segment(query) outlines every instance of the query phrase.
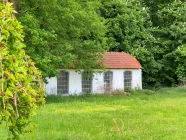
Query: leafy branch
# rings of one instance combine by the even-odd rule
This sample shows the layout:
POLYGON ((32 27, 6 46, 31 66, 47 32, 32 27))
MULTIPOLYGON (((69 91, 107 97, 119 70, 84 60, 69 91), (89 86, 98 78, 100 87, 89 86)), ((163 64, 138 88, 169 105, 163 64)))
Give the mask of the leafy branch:
POLYGON ((6 123, 9 131, 9 139, 20 139, 20 135, 23 133, 30 132, 30 127, 31 123, 30 118, 36 108, 41 105, 45 103, 44 96, 45 98, 44 92, 43 83, 40 71, 36 68, 30 57, 26 55, 25 50, 24 51, 25 45, 21 42, 23 42, 22 28, 23 28, 14 15, 15 12, 13 8, 11 3, 6 3, 0 2, 0 14, 2 15, 0 19, 0 84, 1 82, 0 91, 0 117, 1 123, 4 122, 6 123))

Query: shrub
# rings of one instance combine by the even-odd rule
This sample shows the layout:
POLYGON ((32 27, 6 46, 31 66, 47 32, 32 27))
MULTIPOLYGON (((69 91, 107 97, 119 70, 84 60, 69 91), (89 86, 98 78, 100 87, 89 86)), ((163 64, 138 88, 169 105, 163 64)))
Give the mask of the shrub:
POLYGON ((44 103, 44 91, 43 84, 40 72, 38 70, 34 65, 29 56, 25 53, 24 49, 25 45, 23 44, 22 27, 21 25, 14 16, 14 11, 12 7, 12 4, 8 3, 4 4, 0 1, 0 11, 1 15, 0 24, 0 121, 6 123, 9 131, 9 139, 19 139, 20 134, 26 132, 30 132, 31 125, 30 120, 30 116, 33 115, 35 109, 44 103))

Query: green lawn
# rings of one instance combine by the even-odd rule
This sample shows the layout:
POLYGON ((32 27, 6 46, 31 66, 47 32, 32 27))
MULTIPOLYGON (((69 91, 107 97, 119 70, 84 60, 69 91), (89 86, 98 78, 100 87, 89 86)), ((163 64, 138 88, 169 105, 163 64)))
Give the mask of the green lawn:
MULTIPOLYGON (((72 97, 65 97, 55 96, 47 97, 47 102, 45 106, 38 109, 37 115, 33 117, 34 122, 37 126, 33 133, 24 137, 23 139, 50 140, 181 140, 186 139, 186 89, 182 87, 177 88, 164 88, 152 93, 144 90, 133 93, 131 96, 117 95, 112 96, 108 95, 99 95, 72 97)), ((1 126, 0 131, 0 140, 4 140, 6 133, 1 126)))

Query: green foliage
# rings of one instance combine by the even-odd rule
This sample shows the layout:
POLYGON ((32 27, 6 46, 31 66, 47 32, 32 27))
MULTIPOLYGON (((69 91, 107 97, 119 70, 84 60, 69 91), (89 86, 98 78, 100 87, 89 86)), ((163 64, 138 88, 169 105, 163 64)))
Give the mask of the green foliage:
POLYGON ((0 25, 0 85, 0 121, 1 123, 5 122, 8 128, 9 132, 9 139, 19 139, 20 134, 25 132, 29 132, 32 125, 30 123, 30 116, 33 115, 35 109, 44 103, 44 93, 43 84, 40 73, 33 63, 28 55, 26 55, 24 50, 25 46, 23 43, 22 26, 17 20, 14 15, 15 12, 12 7, 12 4, 8 3, 4 4, 0 1, 0 18, 1 16, 0 25))
POLYGON ((49 77, 54 76, 58 73, 57 69, 66 69, 70 68, 83 69, 90 71, 94 68, 95 69, 102 68, 102 64, 96 63, 100 61, 105 50, 114 51, 122 51, 130 53, 138 59, 143 67, 143 82, 144 86, 153 86, 157 87, 161 85, 172 86, 177 84, 181 81, 185 81, 186 76, 184 71, 186 68, 184 62, 185 56, 184 52, 179 51, 184 49, 186 38, 185 25, 186 19, 186 4, 185 0, 117 0, 96 0, 92 1, 72 0, 17 0, 16 3, 19 10, 18 18, 24 26, 25 36, 25 42, 28 47, 26 49, 27 54, 33 59, 37 66, 42 72, 43 77, 49 77))
POLYGON ((27 46, 28 46, 26 50, 32 59, 36 62, 36 66, 41 70, 44 77, 49 76, 54 76, 56 73, 58 68, 63 69, 73 68, 80 69, 85 69, 89 70, 93 68, 100 68, 103 66, 97 62, 101 59, 106 47, 106 40, 104 36, 106 30, 103 19, 96 12, 100 4, 98 1, 90 2, 89 1, 85 2, 73 0, 62 0, 58 1, 54 0, 33 0, 29 1, 23 0, 19 2, 19 19, 24 26, 25 36, 25 42, 27 46))
POLYGON ((175 60, 177 64, 176 72, 175 72, 177 75, 180 81, 185 82, 186 82, 186 60, 185 62, 186 58, 186 44, 183 45, 179 47, 178 48, 175 52, 176 52, 176 60, 175 60))
POLYGON ((108 26, 108 30, 106 35, 108 39, 108 43, 110 47, 110 51, 122 51, 130 53, 138 59, 142 65, 143 69, 143 83, 153 82, 156 81, 155 75, 159 72, 160 66, 157 62, 154 57, 154 53, 155 49, 153 47, 155 39, 149 30, 153 27, 152 26, 148 12, 148 8, 142 6, 141 2, 136 0, 124 1, 117 0, 113 1, 112 0, 106 1, 107 0, 102 0, 102 7, 100 8, 101 14, 106 20, 106 26, 108 26))
MULTIPOLYGON (((151 31, 156 40, 155 39, 154 46, 152 47, 157 48, 157 51, 154 51, 155 60, 159 63, 161 67, 160 68, 158 74, 155 78, 156 82, 163 83, 167 85, 174 85, 181 81, 185 80, 186 75, 185 74, 184 69, 186 69, 184 62, 186 58, 185 56, 185 52, 180 50, 184 50, 184 47, 186 43, 186 31, 185 33, 186 27, 185 23, 186 19, 186 3, 185 3, 178 1, 171 1, 167 3, 162 2, 157 5, 158 9, 154 10, 152 10, 151 17, 152 19, 157 16, 157 20, 151 20, 153 21, 154 28, 151 29, 151 31)), ((156 3, 156 1, 153 2, 156 3)))
POLYGON ((151 26, 151 22, 149 22, 149 17, 147 12, 145 8, 142 7, 138 1, 126 1, 114 0, 116 1, 108 0, 109 1, 103 0, 102 3, 103 3, 101 9, 100 7, 101 14, 106 20, 106 24, 108 27, 107 37, 110 39, 110 50, 113 51, 119 51, 132 52, 131 49, 136 49, 141 45, 142 45, 145 38, 149 37, 148 33, 145 28, 149 26, 151 26))
POLYGON ((186 74, 184 69, 186 69, 184 59, 186 59, 184 50, 184 47, 186 43, 185 20, 186 22, 186 4, 185 2, 169 0, 168 1, 158 0, 138 0, 122 1, 118 0, 112 1, 113 0, 105 1, 107 0, 102 0, 102 5, 100 9, 101 16, 103 16, 106 20, 106 25, 108 29, 106 36, 109 40, 107 42, 110 48, 110 51, 124 51, 129 53, 136 57, 140 62, 143 68, 143 82, 144 86, 155 86, 157 87, 161 85, 165 86, 169 86, 177 84, 181 81, 185 81, 186 74))

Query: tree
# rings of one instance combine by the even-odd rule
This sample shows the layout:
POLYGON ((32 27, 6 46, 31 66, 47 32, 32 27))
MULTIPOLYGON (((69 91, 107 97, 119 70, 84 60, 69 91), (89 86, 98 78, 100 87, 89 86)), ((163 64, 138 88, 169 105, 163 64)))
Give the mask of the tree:
POLYGON ((151 33, 149 28, 152 28, 152 23, 151 23, 147 8, 142 6, 141 2, 136 0, 125 1, 115 0, 116 1, 110 0, 102 0, 102 5, 100 9, 100 14, 105 18, 108 29, 106 36, 108 38, 108 42, 110 50, 111 51, 122 51, 130 53, 138 59, 142 65, 143 69, 143 83, 145 84, 147 83, 156 81, 155 77, 154 77, 158 72, 160 68, 158 63, 155 61, 152 47, 154 44, 155 39, 151 33))
POLYGON ((149 1, 144 0, 145 4, 149 7, 150 11, 151 19, 153 24, 153 28, 151 29, 151 33, 152 33, 155 39, 154 46, 153 45, 155 59, 160 65, 161 66, 157 76, 154 78, 156 78, 156 82, 166 85, 174 85, 179 83, 179 81, 183 81, 185 79, 186 75, 184 71, 186 71, 183 69, 186 69, 184 59, 186 59, 183 49, 184 50, 186 42, 186 31, 185 33, 186 27, 185 23, 186 19, 186 11, 185 6, 186 8, 186 3, 184 2, 171 0, 167 1, 158 0, 160 1, 153 0, 149 1))
POLYGON ((181 72, 180 63, 185 63, 176 57, 184 57, 178 49, 182 50, 185 43, 185 23, 186 21, 185 0, 131 0, 97 0, 93 1, 71 0, 41 0, 16 0, 16 6, 19 11, 18 18, 24 26, 25 36, 25 42, 28 47, 26 49, 27 54, 33 59, 37 66, 42 72, 43 77, 48 77, 55 76, 59 69, 65 69, 72 68, 92 70, 94 68, 102 68, 102 65, 98 63, 103 57, 102 57, 105 50, 114 51, 124 51, 133 55, 141 62, 143 69, 143 83, 146 85, 164 85, 169 86, 178 84, 181 79, 183 80, 184 75, 182 75, 180 80, 180 74, 185 72, 181 72))
POLYGON ((36 108, 44 103, 44 93, 43 84, 40 73, 28 55, 24 51, 25 46, 23 43, 22 26, 17 20, 14 15, 15 12, 12 7, 12 4, 8 3, 4 4, 0 1, 0 14, 1 18, 0 23, 0 85, 0 121, 1 123, 5 122, 7 125, 10 132, 10 139, 19 139, 20 134, 30 130, 30 117, 33 113, 36 108))
POLYGON ((185 44, 185 23, 186 19, 185 2, 172 0, 162 1, 164 0, 133 0, 127 1, 114 0, 116 1, 108 0, 102 0, 102 5, 100 9, 101 16, 105 18, 108 29, 106 36, 108 40, 110 51, 124 51, 129 53, 135 56, 139 60, 142 65, 143 69, 143 84, 152 86, 164 85, 169 86, 177 84, 181 79, 183 82, 183 77, 186 77, 184 70, 185 69, 185 65, 183 61, 185 57, 184 53, 179 50, 184 50, 185 44))
POLYGON ((34 0, 26 1, 28 0, 19 1, 19 21, 21 21, 24 26, 25 36, 25 42, 28 47, 27 47, 26 51, 34 61, 37 67, 41 70, 44 77, 48 77, 55 76, 57 72, 57 69, 69 69, 67 68, 85 69, 90 70, 94 68, 98 68, 102 67, 101 64, 97 64, 98 60, 102 59, 106 46, 105 40, 106 40, 104 36, 106 29, 104 25, 104 20, 97 14, 97 10, 100 4, 99 1, 90 2, 88 1, 85 2, 73 0, 62 0, 58 1, 54 0, 34 0))

